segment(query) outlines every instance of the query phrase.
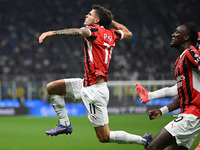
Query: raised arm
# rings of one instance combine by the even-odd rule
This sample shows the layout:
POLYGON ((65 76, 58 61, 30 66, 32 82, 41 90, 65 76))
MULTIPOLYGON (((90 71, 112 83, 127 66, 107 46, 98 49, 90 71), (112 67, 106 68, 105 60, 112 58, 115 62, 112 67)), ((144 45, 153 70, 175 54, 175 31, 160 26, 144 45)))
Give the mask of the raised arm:
POLYGON ((42 43, 46 38, 57 35, 73 36, 87 37, 90 36, 90 31, 88 29, 84 28, 78 29, 80 28, 69 28, 71 29, 67 29, 52 31, 48 31, 41 34, 39 38, 39 43, 42 43))
POLYGON ((132 37, 132 33, 123 25, 113 20, 112 23, 112 24, 117 30, 121 30, 124 34, 123 40, 124 39, 130 39, 132 37))

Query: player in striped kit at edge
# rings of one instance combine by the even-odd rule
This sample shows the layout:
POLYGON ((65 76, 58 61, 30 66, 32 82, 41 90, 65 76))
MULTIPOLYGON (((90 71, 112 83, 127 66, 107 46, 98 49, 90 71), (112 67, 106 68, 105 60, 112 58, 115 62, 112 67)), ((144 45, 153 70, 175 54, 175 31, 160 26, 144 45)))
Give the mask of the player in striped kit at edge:
MULTIPOLYGON (((194 26, 190 24, 186 24, 184 30, 184 25, 178 27, 172 35, 173 38, 171 44, 172 48, 174 45, 178 50, 177 44, 178 39, 180 45, 180 36, 184 34, 185 30, 189 30, 185 32, 185 36, 188 34, 193 42, 191 42, 192 46, 186 41, 185 45, 187 46, 185 52, 183 48, 182 53, 175 63, 176 67, 175 72, 177 73, 174 75, 178 77, 177 84, 171 87, 167 87, 157 90, 153 92, 150 92, 142 87, 139 82, 136 82, 136 89, 141 99, 142 103, 146 103, 154 99, 169 97, 174 97, 173 102, 168 105, 161 108, 159 110, 155 109, 149 111, 149 116, 151 120, 155 119, 167 113, 177 109, 181 107, 181 114, 184 114, 182 117, 182 115, 178 118, 184 118, 179 120, 177 118, 169 124, 166 128, 171 135, 165 138, 168 142, 164 141, 156 141, 160 138, 164 137, 164 132, 166 135, 166 131, 164 128, 161 132, 150 145, 149 149, 159 149, 159 146, 163 146, 170 145, 167 150, 179 150, 177 149, 183 150, 188 149, 192 144, 194 139, 200 131, 200 127, 198 125, 200 122, 199 120, 200 116, 200 100, 199 95, 200 91, 199 86, 199 68, 200 63, 199 59, 200 59, 199 55, 200 47, 200 32, 198 32, 198 37, 195 31, 194 26), (175 123, 179 123, 184 122, 189 114, 193 120, 194 118, 193 123, 191 119, 190 122, 193 126, 190 128, 194 128, 193 133, 186 130, 190 130, 189 127, 185 130, 175 123), (174 131, 169 129, 170 124, 172 128, 173 123, 174 131), (185 72, 181 76, 176 74, 183 73, 181 70, 185 72), (181 129, 176 131, 175 125, 176 127, 181 129), (193 39, 196 37, 197 40, 193 39), (197 125, 195 128, 195 123, 197 125)), ((195 150, 200 150, 200 142, 199 144, 195 150)), ((188 125, 183 124, 184 128, 188 125)))
POLYGON ((59 35, 73 36, 77 36, 84 37, 84 47, 85 65, 84 70, 85 72, 84 79, 79 78, 63 79, 51 82, 47 86, 47 91, 49 95, 52 105, 59 118, 60 125, 54 129, 46 131, 46 134, 49 135, 55 136, 59 134, 65 134, 72 133, 72 127, 70 122, 65 108, 65 104, 64 97, 71 97, 77 100, 82 100, 88 111, 88 117, 92 124, 95 130, 97 137, 100 142, 133 143, 141 144, 142 145, 147 146, 152 139, 151 134, 147 133, 143 137, 122 131, 110 131, 108 124, 109 122, 107 109, 107 105, 109 101, 109 91, 107 85, 108 77, 107 79, 108 69, 109 65, 115 43, 115 41, 125 39, 131 39, 132 34, 125 26, 114 21, 111 12, 105 8, 99 5, 93 5, 91 11, 86 15, 84 23, 85 27, 81 28, 73 28, 61 30, 44 32, 39 38, 39 43, 42 43, 47 37, 59 35), (111 24, 117 29, 113 29, 109 28, 111 24))

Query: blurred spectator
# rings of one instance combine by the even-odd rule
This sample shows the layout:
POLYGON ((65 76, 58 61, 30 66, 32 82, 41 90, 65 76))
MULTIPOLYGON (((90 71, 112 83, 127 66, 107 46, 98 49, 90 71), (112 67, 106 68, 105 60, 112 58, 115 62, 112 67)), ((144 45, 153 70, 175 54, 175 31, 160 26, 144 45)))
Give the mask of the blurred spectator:
MULTIPOLYGON (((45 30, 51 30, 68 27, 78 27, 83 24, 82 17, 78 14, 86 14, 85 12, 89 11, 93 1, 75 0, 77 1, 65 0, 56 1, 52 0, 45 0, 41 1, 35 0, 27 0, 13 1, 1 0, 0 5, 0 81, 11 81, 15 80, 20 81, 44 81, 73 76, 83 77, 83 70, 80 70, 83 61, 80 56, 83 55, 82 47, 84 42, 80 38, 74 39, 62 38, 61 42, 49 39, 50 41, 43 44, 38 44, 38 35, 45 30), (68 56, 68 59, 64 59, 63 55, 68 56)), ((172 53, 164 37, 167 37, 170 41, 171 30, 181 23, 192 22, 200 24, 198 17, 200 4, 197 0, 185 0, 181 1, 175 0, 147 0, 143 2, 148 3, 148 7, 153 9, 152 13, 155 19, 162 20, 158 25, 150 16, 151 10, 146 9, 136 0, 120 0, 110 1, 102 0, 96 3, 109 8, 113 13, 116 21, 121 22, 134 32, 134 37, 130 40, 118 43, 114 51, 110 67, 110 79, 115 80, 136 80, 141 79, 145 80, 160 79, 173 79, 173 66, 176 55, 172 53), (168 35, 164 35, 160 30, 159 26, 166 30, 168 35)))

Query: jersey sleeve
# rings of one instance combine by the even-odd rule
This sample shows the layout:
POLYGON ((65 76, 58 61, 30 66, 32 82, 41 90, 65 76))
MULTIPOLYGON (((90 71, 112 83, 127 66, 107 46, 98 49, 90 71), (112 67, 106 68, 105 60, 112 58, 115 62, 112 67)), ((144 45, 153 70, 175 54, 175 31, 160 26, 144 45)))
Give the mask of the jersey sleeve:
POLYGON ((97 37, 96 33, 98 32, 98 28, 91 26, 86 26, 85 28, 89 30, 90 34, 90 36, 86 38, 90 41, 94 41, 97 37))
POLYGON ((88 30, 90 33, 89 37, 90 35, 91 37, 91 33, 90 29, 89 29, 85 27, 81 27, 80 29, 88 29, 88 30))
POLYGON ((200 69, 200 53, 195 49, 189 49, 191 50, 187 51, 187 55, 186 53, 188 60, 189 58, 189 60, 191 64, 192 65, 197 68, 198 68, 199 71, 200 69))
POLYGON ((124 33, 120 30, 115 30, 114 32, 116 36, 116 40, 122 40, 124 36, 124 33))
MULTIPOLYGON (((99 33, 97 32, 99 31, 98 27, 91 26, 87 26, 84 28, 87 28, 90 32, 91 33, 89 37, 86 38, 90 41, 94 41, 97 37, 99 33)), ((109 30, 113 33, 114 37, 113 36, 114 40, 119 40, 123 39, 124 35, 124 33, 120 30, 111 29, 109 30)))

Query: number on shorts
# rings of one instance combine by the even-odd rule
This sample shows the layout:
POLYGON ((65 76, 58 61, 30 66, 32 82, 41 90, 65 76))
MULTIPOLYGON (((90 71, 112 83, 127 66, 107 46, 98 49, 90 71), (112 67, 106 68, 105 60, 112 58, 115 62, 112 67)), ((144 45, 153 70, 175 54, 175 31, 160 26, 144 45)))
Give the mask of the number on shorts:
POLYGON ((95 105, 90 103, 89 102, 90 110, 91 115, 92 114, 96 114, 95 105))
POLYGON ((182 120, 183 118, 183 116, 181 116, 179 117, 175 119, 174 118, 174 122, 178 122, 182 120))

